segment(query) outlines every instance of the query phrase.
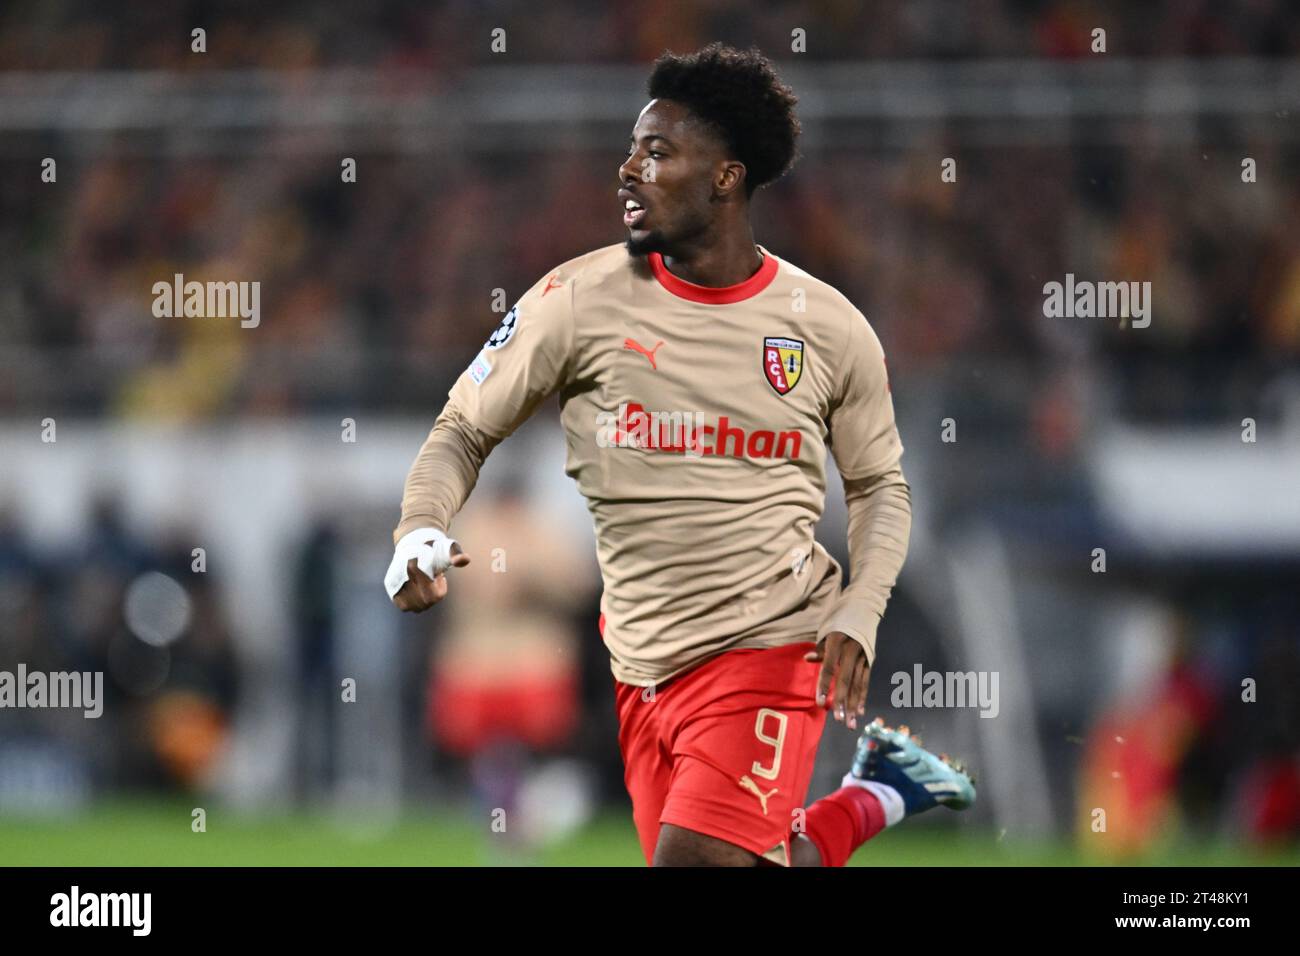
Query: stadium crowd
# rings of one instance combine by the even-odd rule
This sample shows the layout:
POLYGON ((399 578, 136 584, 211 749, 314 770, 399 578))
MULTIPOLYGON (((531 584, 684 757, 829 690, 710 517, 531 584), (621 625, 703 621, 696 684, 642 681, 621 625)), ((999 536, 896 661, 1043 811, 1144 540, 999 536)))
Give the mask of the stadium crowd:
MULTIPOLYGON (((524 62, 634 62, 652 59, 666 47, 696 48, 719 36, 750 37, 765 50, 788 49, 791 29, 803 26, 819 59, 1031 57, 1068 58, 1087 56, 1094 26, 1109 29, 1127 55, 1149 57, 1293 56, 1300 51, 1300 30, 1285 0, 1258 0, 1226 6, 1209 0, 1164 0, 1140 5, 1102 0, 890 0, 868 4, 791 0, 754 5, 738 0, 651 0, 634 3, 605 3, 598 0, 562 0, 527 10, 527 26, 510 49, 524 62)), ((0 69, 195 69, 197 64, 174 40, 201 26, 222 38, 211 45, 209 65, 222 69, 305 69, 343 66, 398 71, 412 68, 454 75, 457 70, 493 61, 487 44, 449 43, 445 38, 481 35, 523 20, 523 8, 461 0, 432 4, 406 0, 367 7, 300 0, 271 5, 245 0, 219 3, 135 4, 111 11, 87 0, 45 4, 27 0, 10 4, 0 19, 0 69)))

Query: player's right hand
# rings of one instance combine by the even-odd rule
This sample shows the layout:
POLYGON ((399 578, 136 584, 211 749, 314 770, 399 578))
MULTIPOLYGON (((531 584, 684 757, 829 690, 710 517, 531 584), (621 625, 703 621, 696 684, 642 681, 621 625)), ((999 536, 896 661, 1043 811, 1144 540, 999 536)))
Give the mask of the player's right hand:
POLYGON ((384 581, 386 592, 401 611, 421 612, 442 599, 447 594, 447 583, 444 572, 451 567, 464 567, 470 563, 470 559, 457 542, 439 530, 431 528, 420 528, 406 534, 397 543, 393 559, 385 575, 384 581))
MULTIPOLYGON (((408 580, 392 599, 396 606, 404 612, 422 612, 443 599, 448 592, 448 584, 445 572, 438 572, 432 579, 419 569, 416 558, 411 558, 407 565, 408 580)), ((452 543, 451 548, 451 567, 464 567, 470 563, 470 559, 458 543, 452 543)))

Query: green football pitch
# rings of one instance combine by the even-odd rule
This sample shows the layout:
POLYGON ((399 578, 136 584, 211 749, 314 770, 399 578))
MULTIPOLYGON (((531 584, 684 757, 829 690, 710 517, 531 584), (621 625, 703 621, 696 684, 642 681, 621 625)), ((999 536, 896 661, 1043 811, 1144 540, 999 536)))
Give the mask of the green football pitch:
MULTIPOLYGON (((411 812, 380 825, 367 813, 254 816, 215 807, 207 809, 206 832, 193 833, 189 805, 148 802, 115 802, 69 817, 0 817, 0 865, 97 866, 126 865, 375 866, 643 866, 629 816, 608 812, 575 834, 542 849, 520 849, 504 834, 492 832, 490 821, 444 807, 439 813, 422 816, 411 812)), ((1112 862, 1083 853, 1069 842, 1022 842, 976 830, 930 826, 919 823, 883 833, 854 856, 854 866, 997 865, 1074 865, 1112 862)), ((1228 845, 1188 842, 1170 844, 1148 855, 1119 862, 1161 865, 1300 865, 1300 851, 1262 853, 1228 845)))

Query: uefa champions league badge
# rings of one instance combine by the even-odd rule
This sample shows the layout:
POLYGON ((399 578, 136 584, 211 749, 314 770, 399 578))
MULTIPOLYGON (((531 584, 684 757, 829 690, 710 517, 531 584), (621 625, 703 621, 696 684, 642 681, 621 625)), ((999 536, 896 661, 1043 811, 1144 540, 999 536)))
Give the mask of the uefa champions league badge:
POLYGON ((519 307, 517 303, 506 315, 501 324, 489 337, 484 346, 484 350, 495 350, 501 348, 507 344, 513 336, 517 327, 519 318, 519 307))

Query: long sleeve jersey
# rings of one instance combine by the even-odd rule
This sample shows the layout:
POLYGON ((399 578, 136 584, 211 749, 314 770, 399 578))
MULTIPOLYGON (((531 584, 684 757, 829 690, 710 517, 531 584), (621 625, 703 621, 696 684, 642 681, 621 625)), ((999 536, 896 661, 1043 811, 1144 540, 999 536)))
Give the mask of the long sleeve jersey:
POLYGON ((757 245, 764 262, 749 280, 724 288, 697 286, 671 274, 657 253, 635 258, 620 244, 599 249, 559 266, 524 293, 457 381, 408 475, 395 539, 426 525, 448 532, 493 447, 517 429, 549 395, 557 395, 567 444, 567 470, 586 500, 593 520, 603 584, 604 635, 615 679, 642 687, 662 682, 723 651, 810 641, 839 630, 860 643, 873 661, 877 626, 906 555, 911 513, 883 350, 863 314, 835 289, 757 245), (827 451, 833 454, 846 490, 851 581, 841 589, 841 567, 813 537, 825 504, 827 451))

